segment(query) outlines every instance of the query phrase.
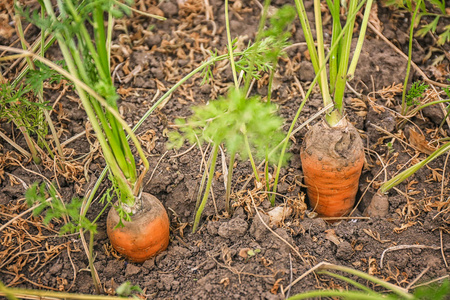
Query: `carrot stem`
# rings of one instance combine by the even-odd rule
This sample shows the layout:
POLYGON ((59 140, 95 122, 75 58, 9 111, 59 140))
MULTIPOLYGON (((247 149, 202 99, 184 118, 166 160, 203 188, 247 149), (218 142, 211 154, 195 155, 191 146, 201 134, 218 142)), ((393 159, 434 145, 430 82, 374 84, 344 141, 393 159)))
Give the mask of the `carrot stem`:
POLYGON ((225 201, 226 211, 230 214, 231 214, 230 199, 231 191, 232 177, 234 168, 234 164, 236 153, 237 152, 232 152, 230 156, 230 160, 229 164, 227 180, 226 193, 226 203, 225 201))
MULTIPOLYGON (((322 23, 321 8, 320 0, 314 0, 314 12, 316 28, 317 44, 317 51, 318 65, 320 66, 325 64, 324 44, 322 23)), ((326 71, 323 67, 319 73, 319 80, 320 84, 321 92, 323 99, 324 106, 328 106, 328 105, 333 103, 330 95, 327 77, 326 71)), ((331 112, 331 108, 329 112, 331 112)))
POLYGON ((215 144, 212 151, 213 155, 212 156, 208 179, 204 194, 201 202, 196 214, 193 227, 193 231, 191 232, 195 233, 199 225, 201 216, 206 204, 207 200, 209 196, 210 190, 214 176, 215 166, 218 154, 219 146, 220 145, 215 144))
POLYGON ((239 87, 236 70, 233 53, 232 43, 231 36, 228 9, 229 11, 228 4, 228 0, 225 0, 225 20, 226 24, 227 42, 227 46, 230 59, 230 63, 232 68, 233 77, 236 89, 240 88, 239 87))
POLYGON ((244 137, 245 145, 249 159, 251 163, 252 168, 256 179, 259 183, 260 181, 260 177, 259 177, 255 162, 254 161, 251 151, 250 146, 247 135, 245 129, 244 132, 244 137))
POLYGON ((89 255, 88 260, 89 258, 89 263, 91 275, 93 281, 96 294, 100 294, 100 286, 95 273, 94 259, 93 254, 94 236, 94 232, 91 230, 89 230, 90 235, 89 246, 89 255))

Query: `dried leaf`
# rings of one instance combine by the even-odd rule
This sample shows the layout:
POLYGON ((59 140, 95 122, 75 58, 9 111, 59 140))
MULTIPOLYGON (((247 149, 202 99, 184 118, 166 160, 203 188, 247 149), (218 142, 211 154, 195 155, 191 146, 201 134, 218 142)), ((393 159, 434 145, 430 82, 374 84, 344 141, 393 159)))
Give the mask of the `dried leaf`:
POLYGON ((420 133, 416 132, 413 128, 409 128, 409 136, 410 134, 409 140, 410 144, 415 147, 415 148, 421 152, 429 155, 433 153, 436 149, 428 144, 425 137, 420 133))
POLYGON ((0 36, 5 37, 3 38, 9 39, 14 33, 14 28, 9 25, 9 18, 8 14, 4 13, 0 14, 0 36))
POLYGON ((326 234, 325 238, 329 240, 335 244, 336 246, 340 244, 341 243, 339 239, 336 234, 334 229, 329 229, 325 231, 326 233, 326 234))

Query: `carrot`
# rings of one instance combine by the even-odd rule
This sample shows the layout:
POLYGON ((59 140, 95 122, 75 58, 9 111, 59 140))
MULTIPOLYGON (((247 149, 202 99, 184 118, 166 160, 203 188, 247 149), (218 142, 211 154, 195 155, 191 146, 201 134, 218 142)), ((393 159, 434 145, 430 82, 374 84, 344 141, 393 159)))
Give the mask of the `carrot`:
POLYGON ((364 154, 362 141, 356 129, 344 119, 338 125, 331 127, 324 121, 318 123, 312 127, 305 137, 301 149, 301 159, 305 183, 307 187, 307 193, 311 207, 315 211, 321 216, 326 217, 339 217, 348 213, 354 206, 356 194, 358 190, 358 184, 364 162, 364 154))
POLYGON ((117 212, 113 207, 109 212, 107 219, 107 233, 112 245, 118 252, 127 257, 130 261, 137 262, 142 262, 159 253, 167 248, 169 241, 169 220, 165 209, 159 200, 155 197, 146 193, 142 193, 142 208, 135 214, 131 218, 131 222, 123 221, 124 227, 116 227, 120 220, 117 212))

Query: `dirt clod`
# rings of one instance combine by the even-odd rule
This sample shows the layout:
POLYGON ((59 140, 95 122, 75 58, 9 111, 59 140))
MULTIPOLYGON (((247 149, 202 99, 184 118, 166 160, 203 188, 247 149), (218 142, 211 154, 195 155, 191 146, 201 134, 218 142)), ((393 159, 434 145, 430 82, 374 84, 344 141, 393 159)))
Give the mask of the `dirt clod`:
POLYGON ((389 210, 389 203, 387 195, 379 194, 381 193, 376 193, 372 198, 372 199, 369 205, 366 209, 364 213, 364 215, 371 217, 380 217, 380 218, 384 217, 388 214, 389 210))
POLYGON ((141 268, 133 264, 129 263, 128 262, 125 272, 125 276, 130 276, 138 274, 141 270, 141 268))
POLYGON ((350 260, 353 254, 353 250, 350 243, 346 241, 345 241, 337 245, 336 256, 338 258, 344 260, 350 260))
MULTIPOLYGON (((250 228, 250 233, 256 240, 257 241, 262 241, 269 232, 269 230, 262 223, 259 217, 255 217, 250 228)), ((262 219, 265 224, 269 224, 270 220, 270 217, 264 214, 260 214, 260 215, 262 219)))
POLYGON ((218 229, 218 233, 221 237, 229 239, 235 239, 244 235, 246 232, 248 228, 248 223, 244 220, 241 218, 234 218, 227 222, 221 224, 218 229))

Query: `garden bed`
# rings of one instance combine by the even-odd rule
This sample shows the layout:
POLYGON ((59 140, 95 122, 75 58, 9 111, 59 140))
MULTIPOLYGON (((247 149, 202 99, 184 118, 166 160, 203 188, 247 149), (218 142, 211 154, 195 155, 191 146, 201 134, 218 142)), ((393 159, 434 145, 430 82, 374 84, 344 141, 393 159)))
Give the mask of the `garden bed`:
MULTIPOLYGON (((270 203, 253 179, 250 163, 238 159, 232 184, 234 213, 231 217, 224 214, 225 202, 224 172, 220 151, 210 197, 198 231, 191 233, 199 186, 211 148, 204 144, 201 149, 186 143, 180 150, 167 150, 167 132, 172 132, 174 119, 189 116, 193 105, 204 104, 225 94, 233 80, 229 63, 224 61, 213 66, 214 79, 203 85, 200 73, 187 81, 144 122, 137 133, 150 162, 150 172, 144 190, 159 198, 168 211, 171 224, 170 244, 167 250, 142 264, 129 263, 113 250, 106 235, 106 213, 100 217, 95 238, 95 264, 104 292, 110 294, 126 280, 141 287, 148 298, 199 299, 278 299, 301 292, 321 288, 347 288, 346 283, 326 276, 310 274, 286 289, 296 279, 321 261, 351 267, 406 288, 444 276, 449 274, 450 243, 449 228, 450 167, 447 154, 440 157, 388 193, 389 207, 382 217, 367 217, 362 213, 381 184, 398 172, 425 158, 435 145, 429 142, 450 135, 448 122, 439 130, 443 115, 438 105, 427 108, 402 125, 399 109, 407 62, 393 47, 407 54, 408 46, 409 16, 375 3, 377 7, 370 22, 394 45, 389 44, 369 28, 356 74, 345 99, 348 117, 358 130, 365 146, 365 162, 357 198, 361 202, 351 215, 356 218, 333 223, 312 217, 302 182, 300 146, 307 128, 300 129, 291 139, 289 164, 282 169, 276 202, 277 206, 284 204, 293 209, 293 213, 279 224, 266 226, 270 203)), ((211 56, 209 50, 227 53, 223 3, 216 0, 209 0, 210 7, 205 10, 205 1, 188 0, 183 6, 172 2, 141 1, 137 8, 167 17, 167 21, 157 21, 140 15, 117 21, 112 49, 112 68, 120 99, 120 111, 127 123, 134 125, 160 96, 211 56)), ((45 87, 45 95, 54 107, 52 115, 63 142, 86 130, 88 131, 64 146, 69 166, 65 174, 55 173, 55 161, 49 160, 40 165, 32 164, 3 141, 0 151, 0 226, 27 209, 24 198, 26 188, 36 181, 48 180, 54 182, 64 201, 83 196, 93 185, 105 166, 94 135, 86 124, 86 116, 75 93, 64 84, 45 87)), ((45 227, 39 218, 26 213, 0 231, 0 280, 7 286, 65 291, 92 294, 94 289, 81 239, 76 233, 59 237, 57 232, 65 220, 55 220, 45 227)), ((274 85, 273 102, 277 104, 287 130, 314 75, 298 18, 291 29, 293 44, 279 63, 274 85)), ((447 42, 428 58, 435 41, 428 35, 413 42, 413 60, 432 80, 444 83, 448 77, 449 59, 446 55, 436 64, 434 59, 450 50, 447 42)), ((261 11, 255 1, 231 1, 230 25, 233 37, 239 37, 237 47, 245 47, 255 36, 261 11)), ((319 91, 315 90, 302 111, 296 128, 323 107, 319 91)), ((11 124, 1 123, 1 131, 25 148, 22 135, 11 124)), ((268 74, 253 85, 252 94, 267 95, 268 74)), ((97 198, 86 215, 93 220, 104 207, 97 198)), ((9 45, 17 38, 13 34, 0 39, 1 45, 9 45)), ((51 60, 61 59, 59 52, 52 48, 46 55, 51 60)), ((436 99, 439 88, 430 88, 425 96, 436 99)), ((37 33, 31 28, 26 35, 31 41, 37 33)), ((413 68, 412 81, 422 79, 413 68)), ((16 70, 12 69, 5 78, 13 78, 16 70)), ((286 2, 277 0, 272 4, 277 7, 286 2)), ((105 179, 100 192, 109 187, 105 179)), ((3 7, 1 14, 8 15, 8 7, 3 7)))

